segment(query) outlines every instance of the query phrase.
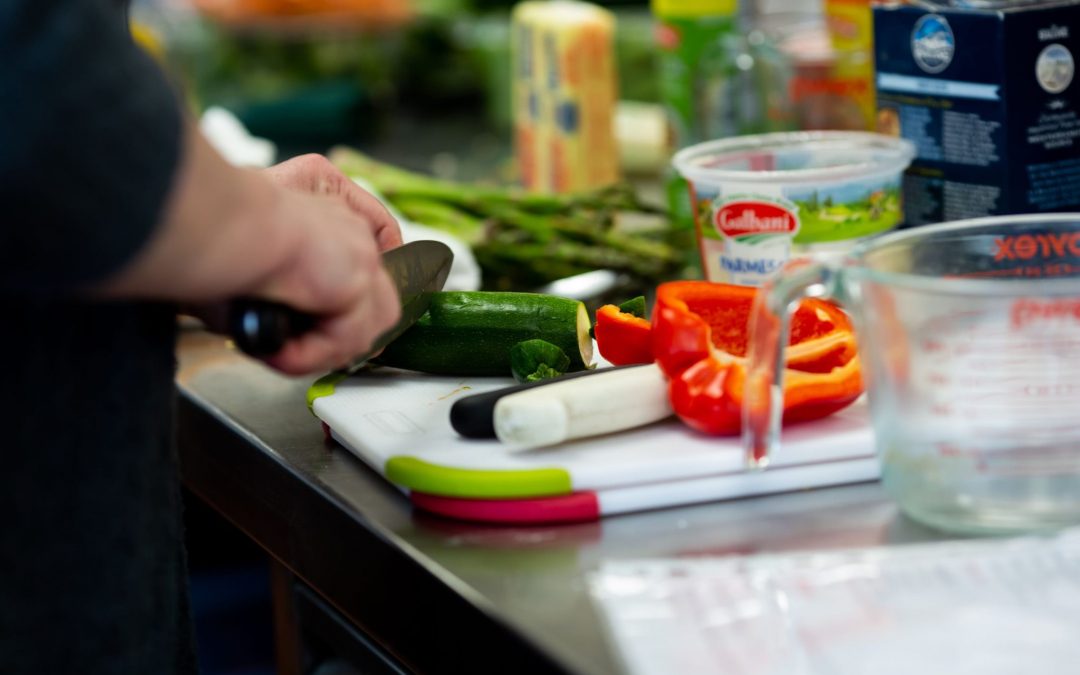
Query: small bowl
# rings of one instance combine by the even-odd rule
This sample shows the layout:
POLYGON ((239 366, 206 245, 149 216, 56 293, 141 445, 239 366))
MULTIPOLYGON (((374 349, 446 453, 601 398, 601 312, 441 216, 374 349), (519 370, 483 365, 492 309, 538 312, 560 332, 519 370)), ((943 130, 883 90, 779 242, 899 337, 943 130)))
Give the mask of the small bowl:
POLYGON ((901 177, 915 155, 915 146, 906 140, 877 133, 840 131, 774 133, 736 137, 693 145, 674 155, 673 166, 689 182, 704 276, 711 281, 759 286, 793 256, 814 251, 846 251, 858 241, 892 230, 902 222, 901 177))

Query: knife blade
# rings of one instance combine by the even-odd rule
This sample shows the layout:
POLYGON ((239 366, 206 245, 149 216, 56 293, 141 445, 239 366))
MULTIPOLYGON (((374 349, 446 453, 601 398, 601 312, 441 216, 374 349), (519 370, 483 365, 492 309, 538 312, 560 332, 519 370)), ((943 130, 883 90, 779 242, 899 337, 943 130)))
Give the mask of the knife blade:
MULTIPOLYGON (((432 293, 441 290, 447 279, 453 259, 453 253, 449 247, 439 241, 423 240, 409 243, 383 253, 382 262, 398 293, 401 303, 401 317, 396 324, 377 338, 370 349, 354 357, 343 370, 349 373, 354 372, 419 319, 429 307, 432 293)), ((237 346, 250 356, 263 357, 277 353, 287 341, 313 329, 318 321, 318 317, 291 307, 283 303, 259 298, 243 297, 230 302, 228 310, 228 332, 237 346)))

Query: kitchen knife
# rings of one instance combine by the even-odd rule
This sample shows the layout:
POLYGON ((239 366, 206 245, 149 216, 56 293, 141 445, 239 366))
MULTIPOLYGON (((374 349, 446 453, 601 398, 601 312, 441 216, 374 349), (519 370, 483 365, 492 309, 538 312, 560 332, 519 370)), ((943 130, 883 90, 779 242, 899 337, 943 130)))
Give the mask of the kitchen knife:
POLYGON ((565 374, 555 378, 513 385, 490 391, 469 395, 455 401, 450 410, 450 422, 453 429, 460 435, 466 438, 496 438, 494 422, 494 409, 499 400, 507 396, 530 389, 552 385, 557 382, 595 375, 633 366, 616 366, 611 368, 584 370, 565 374))
POLYGON ((568 374, 554 379, 514 386, 475 395, 459 400, 451 409, 451 425, 460 435, 471 438, 495 438, 516 449, 528 449, 553 445, 571 440, 635 428, 667 418, 672 414, 664 376, 655 363, 607 368, 568 374))
POLYGON ((499 399, 494 408, 493 421, 497 438, 503 443, 520 450, 549 446, 572 440, 627 430, 662 420, 673 414, 668 397, 668 386, 663 373, 655 363, 624 368, 599 370, 589 377, 554 381, 549 385, 515 393, 499 399))
MULTIPOLYGON (((354 358, 343 370, 351 374, 417 321, 429 307, 432 293, 441 290, 448 276, 454 255, 449 247, 438 241, 423 240, 409 243, 382 253, 382 263, 394 284, 401 302, 401 317, 397 323, 378 338, 370 349, 354 358)), ((228 316, 229 334, 240 349, 249 355, 263 357, 277 353, 289 339, 297 337, 310 330, 318 323, 318 317, 275 301, 246 297, 233 300, 229 305, 228 316)))

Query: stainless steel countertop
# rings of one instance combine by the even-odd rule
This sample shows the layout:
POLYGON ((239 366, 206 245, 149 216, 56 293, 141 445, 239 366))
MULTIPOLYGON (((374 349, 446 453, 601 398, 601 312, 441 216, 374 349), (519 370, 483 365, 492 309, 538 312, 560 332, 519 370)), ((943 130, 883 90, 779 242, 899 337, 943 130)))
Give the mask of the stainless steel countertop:
POLYGON ((181 463, 185 484, 247 533, 411 669, 423 672, 567 672, 597 675, 618 672, 617 660, 586 589, 587 577, 603 560, 767 552, 908 543, 951 538, 906 519, 875 482, 609 517, 594 523, 558 526, 487 526, 447 520, 414 510, 403 494, 341 447, 325 441, 320 423, 306 409, 305 392, 312 379, 283 377, 228 348, 223 339, 189 328, 182 332, 178 378, 181 463))

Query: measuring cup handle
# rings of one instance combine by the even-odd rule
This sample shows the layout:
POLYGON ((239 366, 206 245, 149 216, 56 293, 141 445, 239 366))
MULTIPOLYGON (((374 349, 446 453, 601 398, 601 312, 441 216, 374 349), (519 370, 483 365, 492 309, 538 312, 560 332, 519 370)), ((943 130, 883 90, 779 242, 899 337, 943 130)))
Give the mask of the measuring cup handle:
POLYGON ((748 469, 764 469, 779 448, 784 402, 785 349, 789 341, 790 319, 802 299, 835 297, 839 272, 831 264, 810 259, 798 259, 789 263, 760 288, 756 296, 748 327, 750 341, 742 410, 742 438, 748 469))

